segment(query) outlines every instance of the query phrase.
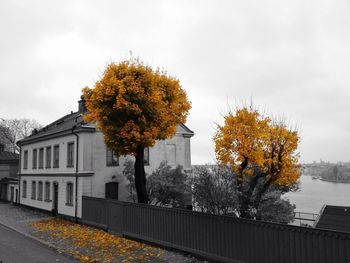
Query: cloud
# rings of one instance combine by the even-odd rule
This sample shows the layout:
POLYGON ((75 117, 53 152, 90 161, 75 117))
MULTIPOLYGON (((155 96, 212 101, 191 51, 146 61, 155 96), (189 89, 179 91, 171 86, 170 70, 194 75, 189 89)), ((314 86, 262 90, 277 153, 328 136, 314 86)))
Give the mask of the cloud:
POLYGON ((129 51, 154 67, 164 67, 171 74, 179 78, 193 104, 187 125, 197 133, 192 140, 192 160, 194 164, 213 162, 214 156, 212 138, 214 132, 215 122, 222 123, 222 114, 231 106, 247 103, 253 98, 254 104, 274 115, 282 115, 299 126, 302 140, 300 150, 303 162, 321 159, 349 161, 349 136, 350 124, 347 120, 349 115, 350 83, 350 33, 348 28, 350 5, 347 1, 273 1, 116 1, 0 1, 0 8, 0 91, 0 113, 3 118, 27 117, 36 119, 46 124, 75 109, 83 86, 93 86, 109 62, 128 58, 129 51))

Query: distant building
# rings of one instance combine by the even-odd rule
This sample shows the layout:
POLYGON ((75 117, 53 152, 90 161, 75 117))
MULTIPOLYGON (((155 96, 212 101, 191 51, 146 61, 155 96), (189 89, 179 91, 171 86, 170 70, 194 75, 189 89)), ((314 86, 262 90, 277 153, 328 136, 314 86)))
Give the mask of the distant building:
POLYGON ((0 143, 0 199, 6 201, 18 202, 18 181, 17 176, 19 164, 19 155, 15 153, 11 152, 5 150, 5 145, 0 143))
MULTIPOLYGON (((128 194, 126 187, 127 181, 122 174, 125 159, 134 157, 117 156, 104 145, 102 133, 91 123, 84 123, 82 116, 86 108, 81 99, 78 111, 67 115, 18 142, 21 149, 20 190, 21 194, 20 199, 21 204, 53 212, 64 215, 81 217, 82 195, 104 198, 113 198, 121 200, 127 200, 128 194)), ((154 147, 145 149, 145 171, 149 174, 156 169, 164 159, 171 165, 181 165, 186 173, 191 173, 191 155, 190 140, 194 133, 183 124, 178 124, 176 133, 173 138, 157 142, 154 147)))

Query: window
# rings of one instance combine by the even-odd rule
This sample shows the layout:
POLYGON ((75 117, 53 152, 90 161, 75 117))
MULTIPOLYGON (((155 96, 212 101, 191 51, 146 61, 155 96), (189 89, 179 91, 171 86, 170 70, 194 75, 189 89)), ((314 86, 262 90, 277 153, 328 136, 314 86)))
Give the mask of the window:
POLYGON ((51 151, 51 146, 47 146, 49 147, 46 147, 46 168, 51 168, 51 153, 52 149, 51 151))
POLYGON ((39 181, 38 186, 38 200, 42 201, 43 193, 43 182, 41 181, 39 181))
POLYGON ((67 167, 74 167, 74 142, 71 142, 67 144, 67 167))
POLYGON ((22 197, 25 198, 27 197, 27 181, 24 180, 23 182, 22 189, 23 187, 22 192, 22 197))
POLYGON ((33 155, 32 164, 32 168, 35 169, 37 168, 37 149, 33 149, 33 155))
POLYGON ((149 165, 150 161, 149 163, 149 147, 145 147, 147 148, 144 148, 144 165, 149 165))
POLYGON ((71 206, 73 206, 73 184, 74 183, 71 182, 67 183, 66 188, 66 205, 71 206))
POLYGON ((106 161, 106 165, 109 166, 119 166, 119 157, 115 154, 114 154, 112 150, 110 150, 107 146, 106 161))
POLYGON ((4 144, 0 144, 0 152, 3 152, 5 148, 4 144))
POLYGON ((58 168, 59 166, 59 145, 55 145, 53 149, 53 168, 58 168))
POLYGON ((44 162, 43 158, 44 160, 44 148, 40 148, 39 151, 39 169, 43 169, 44 162))
POLYGON ((24 155, 23 160, 24 158, 23 163, 23 169, 27 169, 28 167, 28 151, 26 150, 24 151, 24 155))
POLYGON ((31 191, 32 189, 31 194, 31 199, 35 200, 36 198, 36 182, 34 181, 32 181, 32 187, 31 191))
POLYGON ((45 201, 48 201, 46 202, 50 201, 50 182, 45 182, 45 201))

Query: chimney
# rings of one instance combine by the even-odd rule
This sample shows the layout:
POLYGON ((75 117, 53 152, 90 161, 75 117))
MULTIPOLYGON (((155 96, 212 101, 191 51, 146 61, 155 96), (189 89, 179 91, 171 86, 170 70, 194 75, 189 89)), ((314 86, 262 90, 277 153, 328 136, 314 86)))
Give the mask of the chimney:
POLYGON ((81 97, 79 98, 81 98, 78 102, 78 112, 84 114, 87 110, 86 106, 85 105, 85 100, 83 95, 81 95, 81 97))

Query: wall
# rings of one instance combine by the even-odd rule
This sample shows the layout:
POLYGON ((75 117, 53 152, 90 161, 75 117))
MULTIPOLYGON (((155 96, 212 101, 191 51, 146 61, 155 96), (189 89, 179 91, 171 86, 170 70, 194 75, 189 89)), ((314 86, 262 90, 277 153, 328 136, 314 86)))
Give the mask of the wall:
MULTIPOLYGON (((67 136, 45 140, 46 141, 37 142, 27 145, 22 146, 21 163, 21 173, 28 174, 36 174, 57 173, 75 173, 75 167, 67 167, 67 144, 70 142, 75 142, 74 149, 76 146, 76 137, 73 135, 67 135, 67 136), (44 147, 44 166, 42 170, 38 168, 34 169, 32 167, 33 149, 37 149, 37 168, 39 161, 39 149, 44 147), (59 145, 59 167, 54 169, 53 165, 53 149, 54 145, 59 145), (46 168, 46 147, 51 145, 51 168, 46 168), (25 150, 28 150, 28 169, 23 169, 24 161, 24 154, 23 154, 25 150)), ((81 166, 83 161, 79 157, 79 165, 81 166)), ((83 147, 80 145, 79 152, 82 152, 83 147)), ((75 151, 74 156, 75 158, 75 151)))
POLYGON ((8 164, 0 164, 0 179, 7 177, 9 177, 10 173, 9 170, 10 172, 10 165, 8 164))
MULTIPOLYGON (((21 204, 41 209, 48 211, 52 211, 53 207, 53 198, 54 192, 53 183, 57 182, 59 186, 58 187, 58 213, 74 217, 75 215, 75 176, 22 176, 21 181, 21 204), (68 182, 73 182, 73 206, 66 205, 66 187, 68 182), (50 182, 50 201, 45 201, 45 182, 50 182), (38 200, 38 185, 39 181, 43 181, 43 200, 38 200), (32 189, 32 181, 36 181, 36 200, 31 199, 32 189), (23 197, 23 181, 27 181, 27 193, 26 197, 23 197)), ((81 197, 83 194, 88 195, 91 193, 91 177, 78 177, 78 212, 77 216, 81 218, 81 212, 82 202, 81 197)))
POLYGON ((19 164, 17 163, 11 163, 9 169, 10 167, 9 172, 9 176, 12 177, 17 178, 18 170, 19 172, 19 164))
MULTIPOLYGON (((52 211, 53 207, 53 182, 59 182, 58 197, 58 213, 70 216, 75 216, 75 185, 76 159, 76 136, 72 134, 65 136, 51 139, 22 146, 21 179, 21 204, 22 204, 49 211, 52 211), (44 147, 44 167, 41 169, 32 169, 33 149, 39 149, 44 147), (43 181, 43 200, 31 200, 31 181, 37 181, 36 186, 38 192, 38 182, 43 181), (67 167, 67 144, 70 142, 74 142, 74 163, 73 167, 67 167), (66 186, 68 182, 72 182, 74 186, 73 195, 73 206, 66 206, 66 186), (53 145, 59 145, 59 168, 53 168, 53 145), (46 147, 51 145, 51 168, 46 168, 46 147), (50 201, 44 201, 45 186, 45 182, 50 182, 50 201), (23 151, 28 150, 28 169, 23 169, 24 159, 23 151), (23 180, 27 180, 27 198, 22 198, 23 188, 23 180)), ((90 176, 79 177, 78 182, 78 206, 77 213, 79 218, 81 215, 81 197, 83 194, 87 195, 91 195, 91 175, 93 174, 92 167, 86 164, 92 161, 91 151, 86 151, 91 146, 90 133, 79 133, 79 146, 78 169, 78 175, 90 173, 90 176)), ((39 153, 37 153, 39 161, 39 153)))
MULTIPOLYGON (((119 156, 119 166, 106 166, 106 146, 103 140, 103 136, 101 132, 96 132, 89 135, 85 135, 87 140, 91 143, 91 147, 88 143, 84 143, 84 149, 86 149, 84 159, 84 164, 86 169, 92 169, 95 174, 92 179, 92 196, 103 198, 105 197, 105 184, 109 182, 119 182, 119 200, 126 200, 129 195, 126 188, 128 182, 122 174, 125 162, 128 158, 134 160, 134 157, 130 156, 119 156), (91 158, 87 157, 86 153, 90 152, 91 148, 91 158)), ((169 145, 174 146, 175 150, 175 162, 172 166, 180 165, 189 171, 191 170, 190 153, 190 138, 186 138, 181 133, 177 133, 173 138, 156 142, 155 146, 151 147, 149 150, 149 165, 145 165, 145 172, 150 175, 154 170, 158 168, 161 162, 165 160, 169 161, 174 158, 169 156, 167 149, 169 145)))
POLYGON ((16 189, 18 194, 18 185, 16 184, 9 183, 7 186, 7 201, 13 201, 14 203, 18 202, 18 195, 16 198, 16 189), (13 200, 11 200, 11 190, 12 186, 14 190, 14 193, 13 200))

